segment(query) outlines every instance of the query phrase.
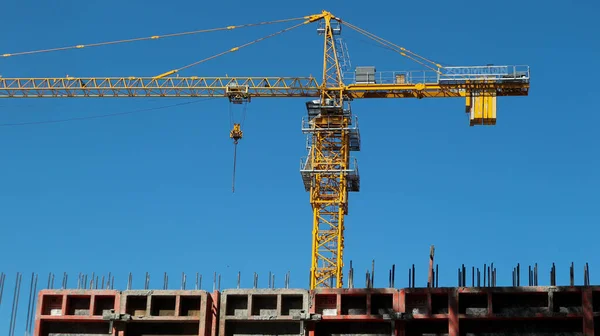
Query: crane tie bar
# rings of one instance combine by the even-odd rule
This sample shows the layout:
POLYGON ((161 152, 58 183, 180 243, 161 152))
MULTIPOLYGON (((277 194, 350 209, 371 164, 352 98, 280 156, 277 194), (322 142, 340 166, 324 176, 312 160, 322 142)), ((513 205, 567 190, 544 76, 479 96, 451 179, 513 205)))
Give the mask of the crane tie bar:
POLYGON ((300 23, 271 34, 252 41, 219 53, 214 55, 198 61, 179 68, 164 73, 157 76, 153 77, 153 79, 160 79, 171 75, 176 73, 180 71, 194 66, 224 55, 230 53, 234 52, 246 47, 267 39, 271 38, 299 27, 305 24, 310 23, 308 20, 304 22, 300 23))
POLYGON ((207 29, 176 33, 161 35, 152 35, 154 36, 135 38, 87 44, 82 44, 71 46, 37 50, 22 52, 1 54, 0 57, 6 58, 8 57, 34 54, 77 49, 110 45, 149 40, 153 40, 189 35, 193 35, 203 33, 237 29, 238 28, 242 28, 254 26, 258 26, 278 23, 301 20, 305 19, 301 17, 299 18, 293 18, 255 23, 228 26, 224 27, 207 29))
POLYGON ((348 22, 344 21, 343 24, 365 36, 381 44, 387 48, 397 52, 403 56, 408 58, 440 74, 439 68, 443 66, 436 62, 432 61, 409 50, 403 47, 397 45, 365 30, 354 25, 348 22), (426 64, 423 62, 416 59, 416 57, 420 59, 435 66, 436 68, 426 64))

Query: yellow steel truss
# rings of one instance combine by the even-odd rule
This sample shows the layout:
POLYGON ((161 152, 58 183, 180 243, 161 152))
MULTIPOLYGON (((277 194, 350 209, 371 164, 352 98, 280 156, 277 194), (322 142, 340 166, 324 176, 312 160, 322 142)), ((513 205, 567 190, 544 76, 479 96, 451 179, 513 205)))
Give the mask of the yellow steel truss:
POLYGON ((348 193, 347 172, 349 168, 349 135, 347 131, 349 118, 336 111, 331 115, 321 115, 313 119, 314 129, 309 159, 311 168, 314 172, 310 194, 310 200, 313 210, 313 226, 311 276, 310 288, 323 287, 341 287, 343 283, 343 254, 344 242, 343 238, 344 226, 344 217, 347 213, 348 207, 348 193))
MULTIPOLYGON (((248 97, 320 97, 323 90, 314 77, 191 77, 168 77, 159 79, 147 77, 75 78, 0 78, 0 98, 48 98, 87 97, 228 97, 227 88, 232 85, 248 86, 248 97)), ((527 95, 528 84, 508 83, 453 83, 449 84, 429 83, 417 83, 415 84, 350 84, 339 87, 330 87, 329 95, 336 91, 349 99, 376 98, 432 98, 465 97, 470 92, 476 90, 494 90, 497 96, 510 96, 527 95)))

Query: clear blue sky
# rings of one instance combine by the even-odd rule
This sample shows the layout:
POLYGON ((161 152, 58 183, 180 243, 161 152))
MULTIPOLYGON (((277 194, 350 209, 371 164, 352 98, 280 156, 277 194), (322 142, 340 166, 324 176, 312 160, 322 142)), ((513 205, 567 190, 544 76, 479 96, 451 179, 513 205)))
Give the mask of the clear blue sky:
MULTIPOLYGON (((540 263, 540 284, 547 285, 550 264, 557 262, 559 283, 568 284, 568 264, 576 262, 576 281, 581 284, 584 262, 590 262, 592 282, 597 282, 598 252, 593 226, 598 223, 599 158, 596 80, 600 74, 594 63, 600 56, 597 21, 598 4, 588 1, 572 5, 555 1, 539 6, 531 2, 508 0, 497 6, 479 1, 362 3, 350 1, 249 2, 159 1, 50 2, 10 0, 3 4, 0 54, 296 17, 327 9, 343 19, 437 61, 452 65, 527 64, 532 68, 531 96, 499 98, 497 127, 469 127, 463 99, 391 100, 359 101, 352 105, 361 125, 362 151, 358 153, 362 192, 350 195, 350 209, 346 224, 346 261, 354 261, 359 286, 373 258, 377 265, 376 286, 387 286, 387 269, 396 263, 398 287, 407 286, 407 268, 416 263, 418 285, 425 286, 429 246, 435 243, 441 286, 456 286, 456 269, 463 263, 469 266, 496 263, 499 285, 510 285, 512 266, 540 263)), ((233 146, 229 137, 229 105, 225 98, 167 109, 108 118, 28 126, 0 127, 0 201, 1 207, 0 270, 8 273, 5 299, 0 307, 0 328, 7 328, 15 272, 39 272, 43 284, 49 272, 69 272, 72 287, 78 272, 116 273, 116 286, 124 288, 128 272, 134 272, 134 287, 141 288, 145 271, 152 272, 152 287, 162 287, 162 272, 169 272, 171 287, 178 286, 181 272, 204 274, 204 288, 209 290, 213 271, 222 273, 222 287, 235 287, 237 271, 242 271, 242 286, 252 286, 252 272, 260 272, 260 285, 266 288, 268 271, 275 272, 278 286, 289 269, 292 287, 307 287, 310 259, 311 209, 298 172, 300 159, 305 153, 305 138, 300 129, 305 99, 256 99, 250 104, 239 147, 236 194, 230 192, 233 146)), ((5 77, 86 76, 152 76, 195 61, 284 28, 288 24, 64 52, 0 59, 0 75, 5 77)), ((188 70, 181 75, 216 76, 319 76, 322 42, 313 24, 188 70)), ((189 99, 54 99, 0 100, 0 123, 7 124, 99 115, 183 103, 189 99)), ((365 42, 363 38, 348 29, 344 31, 353 65, 375 65, 379 71, 421 69, 420 65, 365 42)), ((23 284, 20 321, 24 320, 28 283, 23 284)))

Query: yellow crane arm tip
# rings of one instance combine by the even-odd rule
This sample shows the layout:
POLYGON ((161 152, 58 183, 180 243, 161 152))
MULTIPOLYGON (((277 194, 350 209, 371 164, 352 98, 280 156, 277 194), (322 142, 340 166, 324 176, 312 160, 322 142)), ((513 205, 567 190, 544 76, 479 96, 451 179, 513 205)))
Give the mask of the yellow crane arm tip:
POLYGON ((325 15, 323 14, 317 14, 313 15, 305 16, 304 18, 308 20, 305 22, 309 23, 317 21, 323 18, 324 18, 325 15))

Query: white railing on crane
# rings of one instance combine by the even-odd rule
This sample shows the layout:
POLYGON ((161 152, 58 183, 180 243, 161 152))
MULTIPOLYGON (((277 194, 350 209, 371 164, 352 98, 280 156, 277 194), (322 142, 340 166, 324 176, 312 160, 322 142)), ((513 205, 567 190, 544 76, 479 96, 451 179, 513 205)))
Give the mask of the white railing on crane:
POLYGON ((368 75, 362 74, 360 82, 357 78, 356 72, 343 72, 343 80, 346 85, 353 84, 415 84, 419 83, 428 84, 442 84, 450 82, 474 81, 493 80, 497 82, 528 82, 530 78, 530 70, 528 65, 503 65, 501 66, 491 65, 485 66, 459 66, 443 67, 439 69, 439 73, 431 70, 401 71, 385 71, 368 73, 368 75))
POLYGON ((530 72, 529 66, 525 65, 503 65, 499 66, 495 65, 488 65, 486 66, 462 66, 442 67, 438 79, 440 83, 448 82, 473 81, 492 80, 497 82, 510 81, 521 81, 525 82, 529 80, 530 72))

